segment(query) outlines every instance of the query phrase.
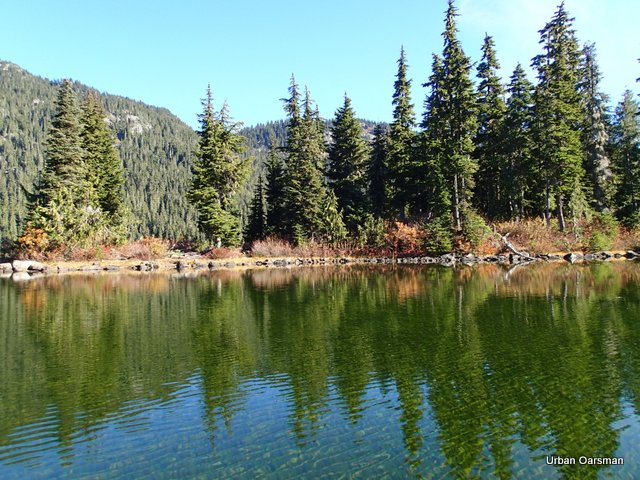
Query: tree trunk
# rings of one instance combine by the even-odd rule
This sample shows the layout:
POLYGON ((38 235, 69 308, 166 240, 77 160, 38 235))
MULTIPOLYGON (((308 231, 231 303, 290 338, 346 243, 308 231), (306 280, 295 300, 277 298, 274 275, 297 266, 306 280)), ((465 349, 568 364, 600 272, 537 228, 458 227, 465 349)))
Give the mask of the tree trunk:
POLYGON ((456 230, 460 230, 461 228, 459 201, 458 177, 458 176, 454 174, 454 202, 453 207, 454 221, 456 230))
POLYGON ((550 194, 550 186, 548 178, 546 181, 545 190, 545 208, 544 217, 546 226, 549 227, 550 225, 551 215, 550 194))
POLYGON ((566 228, 566 224, 564 215, 563 206, 563 199, 562 195, 558 195, 557 198, 558 210, 559 228, 561 232, 564 232, 566 228))

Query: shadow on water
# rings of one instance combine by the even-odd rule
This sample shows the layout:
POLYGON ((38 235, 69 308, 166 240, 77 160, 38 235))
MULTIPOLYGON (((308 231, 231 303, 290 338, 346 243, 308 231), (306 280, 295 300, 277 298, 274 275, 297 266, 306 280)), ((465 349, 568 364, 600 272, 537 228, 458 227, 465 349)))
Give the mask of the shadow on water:
POLYGON ((150 453, 161 474, 286 475, 341 473, 366 476, 531 477, 593 478, 601 474, 640 474, 640 463, 635 447, 640 429, 640 268, 634 263, 604 263, 577 266, 542 264, 510 271, 497 266, 451 269, 436 267, 339 267, 217 272, 189 278, 178 275, 59 276, 18 283, 0 279, 0 472, 11 478, 37 471, 62 476, 72 471, 100 475, 152 475, 150 453), (549 455, 568 458, 625 456, 625 466, 545 464, 549 455), (137 448, 142 461, 120 465, 112 459, 137 448), (124 442, 120 447, 109 444, 115 437, 124 442))

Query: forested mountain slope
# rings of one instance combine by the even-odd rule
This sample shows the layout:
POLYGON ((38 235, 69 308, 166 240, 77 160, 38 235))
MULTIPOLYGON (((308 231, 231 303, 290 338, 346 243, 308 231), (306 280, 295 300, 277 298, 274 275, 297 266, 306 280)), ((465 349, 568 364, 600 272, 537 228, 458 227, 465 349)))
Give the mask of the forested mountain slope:
MULTIPOLYGON (((190 182, 190 168, 198 137, 191 128, 167 110, 115 95, 100 94, 100 99, 109 115, 108 120, 118 139, 117 146, 125 167, 125 188, 126 202, 132 214, 132 236, 152 235, 170 238, 193 237, 197 234, 194 211, 184 198, 190 182)), ((43 168, 46 131, 52 118, 58 83, 35 76, 11 63, 0 60, 0 238, 15 238, 27 212, 27 197, 43 168)), ((74 87, 79 98, 83 97, 91 88, 76 82, 74 87)))

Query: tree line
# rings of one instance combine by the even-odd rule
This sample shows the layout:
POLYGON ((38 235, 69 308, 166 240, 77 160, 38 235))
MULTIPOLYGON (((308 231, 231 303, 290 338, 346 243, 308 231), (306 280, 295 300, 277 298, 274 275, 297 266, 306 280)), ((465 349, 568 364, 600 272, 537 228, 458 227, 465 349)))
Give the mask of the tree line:
POLYGON ((285 147, 275 147, 267 164, 265 177, 257 185, 245 237, 250 240, 276 234, 297 241, 312 238, 328 242, 344 239, 348 232, 370 238, 379 220, 421 221, 436 250, 450 250, 453 236, 459 233, 471 240, 486 229, 485 221, 514 220, 541 216, 549 226, 553 219, 561 230, 596 217, 611 222, 614 215, 631 228, 640 224, 640 147, 639 104, 628 90, 612 116, 607 109, 608 98, 600 89, 600 74, 594 44, 579 45, 571 18, 562 3, 540 33, 541 53, 530 62, 538 77, 535 85, 528 79, 522 65, 518 64, 506 85, 501 82, 494 40, 487 34, 482 47, 482 58, 476 67, 476 83, 472 78, 473 65, 457 38, 457 9, 451 0, 445 15, 444 46, 441 54, 434 54, 421 121, 417 120, 412 101, 405 50, 401 49, 393 97, 393 120, 387 128, 379 127, 372 143, 363 142, 360 126, 348 96, 336 113, 330 132, 328 146, 307 91, 303 99, 293 77, 284 104, 289 120, 285 147))
MULTIPOLYGON (((203 103, 191 187, 185 197, 196 208, 199 231, 210 245, 229 246, 275 236, 297 243, 312 241, 334 244, 349 238, 372 246, 380 243, 387 222, 417 222, 425 233, 426 248, 435 251, 450 251, 457 235, 474 244, 488 231, 487 222, 542 217, 548 226, 555 225, 562 231, 595 218, 610 224, 618 219, 631 228, 640 225, 640 130, 638 102, 628 90, 612 116, 607 108, 608 98, 598 87, 601 79, 594 44, 580 45, 563 2, 539 34, 542 53, 531 59, 538 83, 530 82, 521 64, 517 65, 506 86, 500 78, 495 42, 485 35, 481 59, 475 68, 459 42, 454 1, 449 0, 445 20, 443 52, 433 55, 422 119, 417 118, 412 100, 406 52, 401 48, 392 101, 394 118, 389 125, 378 125, 372 142, 367 142, 348 95, 327 130, 307 88, 303 92, 292 75, 284 107, 287 117, 284 140, 271 138, 269 158, 258 172, 247 218, 241 218, 238 200, 251 170, 238 124, 232 122, 226 105, 216 112, 210 87, 203 103)), ((88 95, 82 116, 75 109, 69 82, 61 83, 56 115, 47 140, 46 167, 31 204, 28 227, 42 230, 55 241, 116 241, 127 234, 122 195, 122 164, 115 150, 98 103, 88 95)))

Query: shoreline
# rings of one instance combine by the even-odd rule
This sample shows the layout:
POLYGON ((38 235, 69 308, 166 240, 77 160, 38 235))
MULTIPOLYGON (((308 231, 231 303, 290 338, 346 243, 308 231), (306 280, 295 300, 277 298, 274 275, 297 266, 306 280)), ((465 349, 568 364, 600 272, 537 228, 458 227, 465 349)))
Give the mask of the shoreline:
POLYGON ((307 266, 374 265, 439 265, 447 267, 470 266, 481 264, 495 264, 508 266, 536 264, 542 262, 573 263, 586 263, 610 261, 620 261, 640 259, 640 252, 630 251, 615 251, 594 253, 572 252, 558 252, 530 257, 515 254, 485 255, 458 255, 451 253, 438 256, 388 257, 236 257, 225 259, 211 259, 198 254, 177 254, 152 260, 134 259, 41 262, 28 260, 4 260, 0 262, 0 278, 12 278, 16 280, 26 280, 44 275, 61 275, 73 273, 89 273, 162 272, 166 273, 245 269, 287 268, 307 266))

